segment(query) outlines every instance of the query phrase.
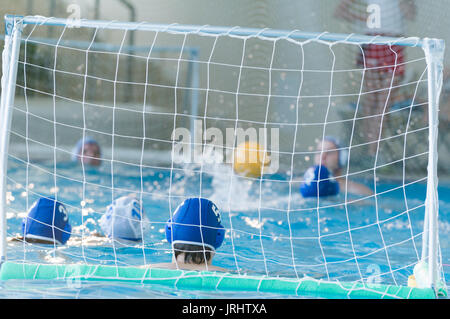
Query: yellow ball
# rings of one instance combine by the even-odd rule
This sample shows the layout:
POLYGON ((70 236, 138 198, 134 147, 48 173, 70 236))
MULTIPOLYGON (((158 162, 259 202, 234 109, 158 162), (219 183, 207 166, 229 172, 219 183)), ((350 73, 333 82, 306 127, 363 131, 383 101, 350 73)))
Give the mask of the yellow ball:
POLYGON ((242 175, 248 177, 252 177, 256 178, 261 176, 261 173, 265 166, 269 164, 270 160, 269 156, 262 146, 255 142, 243 142, 235 149, 234 154, 234 161, 233 166, 234 170, 237 174, 242 175))

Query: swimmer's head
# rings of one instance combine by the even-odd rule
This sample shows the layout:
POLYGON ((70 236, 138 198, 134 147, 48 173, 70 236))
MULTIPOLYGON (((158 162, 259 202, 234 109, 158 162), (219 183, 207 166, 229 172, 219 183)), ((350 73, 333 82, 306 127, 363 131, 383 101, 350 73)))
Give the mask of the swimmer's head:
POLYGON ((168 242, 175 246, 177 244, 197 246, 213 252, 220 247, 223 241, 225 233, 225 229, 221 224, 220 214, 216 205, 207 199, 201 198, 189 198, 179 205, 172 217, 166 224, 166 238, 168 242))
POLYGON ((319 165, 326 166, 329 170, 333 172, 343 167, 347 164, 347 160, 348 156, 347 150, 341 148, 340 144, 337 139, 327 135, 324 139, 317 144, 315 157, 314 162, 315 165, 319 165), (321 151, 323 147, 323 152, 321 151))
POLYGON ((133 241, 138 241, 142 240, 142 233, 146 226, 143 222, 144 211, 142 206, 136 198, 129 196, 124 196, 114 200, 111 204, 107 206, 105 214, 100 218, 99 223, 100 227, 107 237, 118 239, 133 241))
POLYGON ((337 182, 329 171, 326 166, 315 165, 307 170, 304 175, 304 180, 301 184, 300 191, 303 197, 320 197, 337 195, 339 192, 339 183, 337 182))
POLYGON ((85 164, 93 166, 99 166, 101 163, 101 151, 100 146, 97 141, 90 137, 83 138, 78 141, 72 152, 73 153, 72 158, 73 161, 79 161, 85 164))
POLYGON ((51 244, 65 244, 70 237, 71 233, 71 227, 65 206, 52 198, 48 198, 42 197, 36 201, 30 209, 27 216, 22 221, 22 233, 25 241, 34 241, 43 242, 51 244))

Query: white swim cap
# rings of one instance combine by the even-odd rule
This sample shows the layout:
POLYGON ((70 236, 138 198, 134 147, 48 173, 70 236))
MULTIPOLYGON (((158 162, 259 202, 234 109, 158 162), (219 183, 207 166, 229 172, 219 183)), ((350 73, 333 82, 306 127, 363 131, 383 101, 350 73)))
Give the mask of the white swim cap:
POLYGON ((146 225, 142 224, 144 211, 138 200, 130 196, 123 196, 113 201, 112 204, 108 205, 106 209, 106 213, 100 218, 99 223, 101 228, 107 237, 117 239, 121 239, 134 241, 138 241, 142 239, 142 231, 146 225))

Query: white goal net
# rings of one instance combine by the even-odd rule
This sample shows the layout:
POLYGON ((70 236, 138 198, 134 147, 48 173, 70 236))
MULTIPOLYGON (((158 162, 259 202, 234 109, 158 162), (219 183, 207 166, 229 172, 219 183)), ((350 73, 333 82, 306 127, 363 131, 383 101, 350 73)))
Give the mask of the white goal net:
MULTIPOLYGON (((401 38, 229 27, 166 25, 81 20, 79 25, 71 25, 64 19, 10 16, 6 18, 7 31, 3 56, 1 125, 2 169, 2 257, 20 263, 137 266, 172 262, 173 248, 165 234, 166 221, 173 217, 176 209, 187 198, 206 198, 217 206, 224 231, 223 243, 216 249, 212 264, 235 274, 301 279, 305 276, 330 281, 387 284, 397 286, 437 287, 442 274, 438 236, 437 159, 437 117, 443 53, 443 41, 433 39, 401 38), (67 242, 46 244, 24 239, 23 223, 39 198, 50 198, 64 206, 71 226, 67 242), (101 220, 108 214, 108 206, 123 196, 131 196, 139 203, 137 219, 122 221, 136 225, 137 240, 121 240, 103 229, 101 220), (257 152, 256 161, 241 160, 242 152, 250 157, 257 152)), ((55 225, 55 216, 48 226, 54 236, 62 231, 55 225)))

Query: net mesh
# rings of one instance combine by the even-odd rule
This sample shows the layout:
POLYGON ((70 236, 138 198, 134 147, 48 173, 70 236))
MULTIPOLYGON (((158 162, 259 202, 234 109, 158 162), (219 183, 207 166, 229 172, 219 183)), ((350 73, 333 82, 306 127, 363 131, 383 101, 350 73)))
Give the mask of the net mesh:
POLYGON ((25 26, 22 36, 10 138, 7 180, 8 260, 47 263, 83 263, 91 265, 140 266, 171 261, 172 248, 165 238, 164 226, 182 200, 192 197, 206 197, 218 206, 226 233, 223 245, 216 251, 213 263, 235 273, 301 278, 306 275, 319 279, 405 285, 414 265, 420 260, 424 219, 428 156, 428 129, 427 65, 422 48, 399 46, 400 39, 380 44, 378 35, 361 42, 348 41, 352 35, 338 41, 322 41, 323 33, 306 40, 292 39, 293 31, 270 37, 264 36, 264 28, 251 35, 236 35, 237 27, 213 34, 197 29, 193 31, 166 30, 152 31, 139 30, 139 23, 130 29, 109 28, 109 26, 71 28, 66 26, 49 26, 44 23, 25 26), (17 239, 22 219, 39 197, 52 197, 65 205, 72 228, 70 240, 63 246, 37 244, 17 239), (128 242, 105 237, 98 223, 109 204, 119 197, 132 195, 142 204, 144 215, 141 224, 142 242, 128 242), (304 198, 299 191, 308 168, 317 164, 327 166, 341 188, 337 196, 304 198), (263 162, 270 159, 270 166, 257 168, 263 175, 248 176, 235 171, 239 141, 255 140, 263 147, 263 162), (74 148, 78 139, 94 138, 101 147, 100 165, 94 167, 80 160, 70 161, 79 151, 74 148))

